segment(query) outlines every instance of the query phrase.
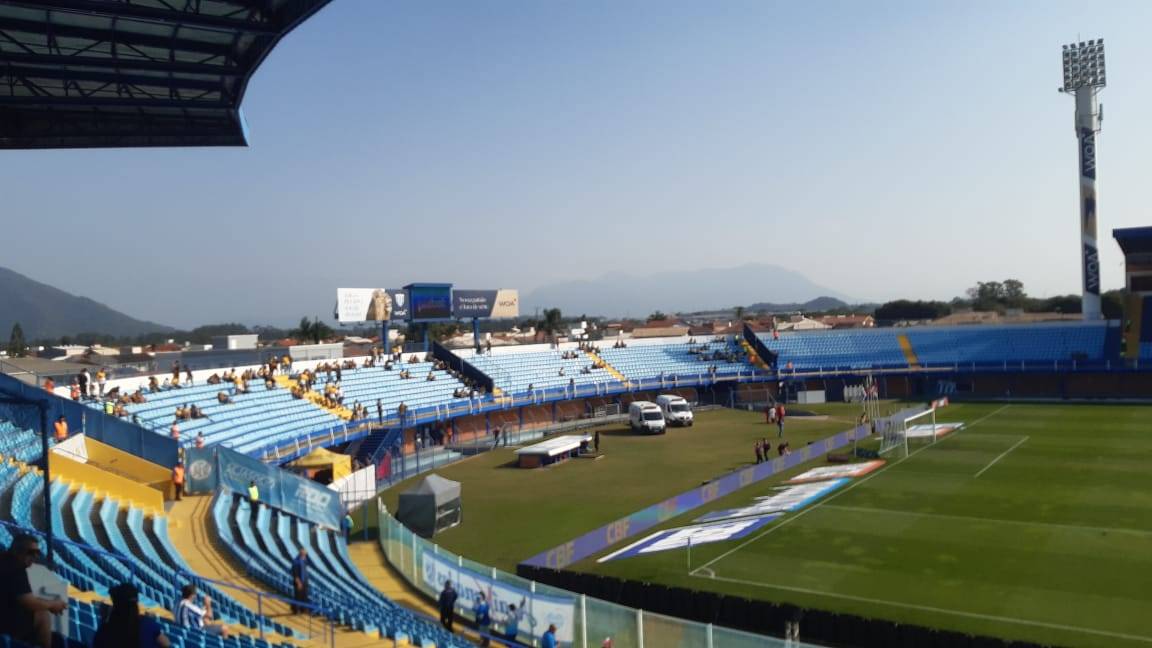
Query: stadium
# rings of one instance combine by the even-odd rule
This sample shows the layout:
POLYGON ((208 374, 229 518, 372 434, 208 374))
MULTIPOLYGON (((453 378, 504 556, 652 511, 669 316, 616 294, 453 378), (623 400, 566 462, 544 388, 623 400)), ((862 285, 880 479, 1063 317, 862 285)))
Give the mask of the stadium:
MULTIPOLYGON (((450 648, 478 645, 604 647, 1135 647, 1152 645, 1152 495, 1146 466, 1152 443, 1152 226, 1111 231, 1125 261, 1122 316, 1103 317, 1097 251, 1094 135, 1100 123, 1094 91, 1103 87, 1103 42, 1065 48, 1065 92, 1076 94, 1080 145, 1083 316, 1011 323, 800 326, 778 317, 659 318, 629 326, 539 320, 540 330, 522 331, 519 290, 462 288, 412 275, 401 288, 337 288, 333 321, 364 332, 280 345, 253 335, 223 335, 202 348, 154 350, 133 369, 52 370, 52 363, 0 362, 0 545, 7 588, 0 646, 102 646, 163 645, 204 648, 412 646, 450 648)), ((0 98, 0 149, 225 146, 248 144, 240 103, 253 73, 283 38, 322 9, 327 0, 215 0, 203 2, 0 2, 0 61, 10 82, 0 98)))

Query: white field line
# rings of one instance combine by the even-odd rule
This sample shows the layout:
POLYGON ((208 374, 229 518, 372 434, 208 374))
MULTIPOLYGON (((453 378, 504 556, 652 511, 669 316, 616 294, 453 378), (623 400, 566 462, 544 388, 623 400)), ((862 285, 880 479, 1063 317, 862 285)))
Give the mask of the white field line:
POLYGON ((978 478, 982 474, 1015 449, 1027 441, 1031 437, 1025 436, 1014 444, 1006 451, 994 459, 974 475, 974 478, 978 478))
POLYGON ((969 516, 894 510, 881 508, 828 505, 830 509, 871 514, 887 514, 911 517, 919 517, 982 523, 992 523, 1027 527, 1046 528, 1057 530, 1080 531, 1095 533, 1110 533, 1143 536, 1152 536, 1152 530, 1147 530, 1124 528, 1086 526, 1044 522, 988 518, 969 516))
MULTIPOLYGON (((690 576, 703 569, 710 567, 714 564, 810 512, 846 493, 858 486, 883 473, 887 470, 926 450, 957 436, 959 433, 954 433, 933 444, 922 447, 868 475, 837 491, 828 497, 797 513, 786 518, 762 533, 756 535, 689 572, 690 576)), ((1010 404, 1003 406, 965 426, 960 430, 966 430, 1009 408, 1010 404)))
POLYGON ((724 581, 764 588, 788 591, 912 610, 916 610, 983 620, 1051 629, 1147 643, 1152 643, 1152 637, 1115 632, 1062 624, 962 611, 958 610, 865 597, 826 591, 717 576, 710 576, 711 580, 724 581))

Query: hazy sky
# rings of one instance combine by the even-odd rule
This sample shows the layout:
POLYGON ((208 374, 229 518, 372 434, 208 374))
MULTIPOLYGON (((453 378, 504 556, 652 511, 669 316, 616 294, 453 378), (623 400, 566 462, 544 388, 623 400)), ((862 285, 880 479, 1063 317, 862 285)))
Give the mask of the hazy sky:
MULTIPOLYGON (((336 0, 281 43, 254 77, 243 106, 252 139, 248 149, 196 149, 0 152, 0 217, 5 235, 0 264, 146 319, 177 325, 229 320, 289 322, 304 314, 330 315, 336 287, 397 286, 413 281, 451 281, 462 287, 535 287, 554 280, 621 271, 636 273, 769 262, 794 267, 818 283, 863 299, 952 297, 977 280, 1017 277, 1037 296, 1079 291, 1077 179, 1072 99, 1061 94, 1060 44, 1103 35, 1110 69, 1099 155, 1101 247, 1105 288, 1120 287, 1121 259, 1111 229, 1152 223, 1146 200, 1152 166, 1152 2, 816 2, 620 0, 565 2, 336 0)), ((769 286, 747 302, 773 299, 769 286)))

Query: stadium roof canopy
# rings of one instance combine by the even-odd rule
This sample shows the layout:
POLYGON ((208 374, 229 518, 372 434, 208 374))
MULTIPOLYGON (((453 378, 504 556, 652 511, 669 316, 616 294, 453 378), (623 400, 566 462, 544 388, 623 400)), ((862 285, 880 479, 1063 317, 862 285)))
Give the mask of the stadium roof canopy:
POLYGON ((177 146, 246 146, 248 137, 239 107, 251 76, 281 38, 329 2, 325 0, 0 0, 0 149, 177 146))
POLYGON ((1147 254, 1152 253, 1152 227, 1139 227, 1135 228, 1113 229, 1113 236, 1123 251, 1126 255, 1147 254))

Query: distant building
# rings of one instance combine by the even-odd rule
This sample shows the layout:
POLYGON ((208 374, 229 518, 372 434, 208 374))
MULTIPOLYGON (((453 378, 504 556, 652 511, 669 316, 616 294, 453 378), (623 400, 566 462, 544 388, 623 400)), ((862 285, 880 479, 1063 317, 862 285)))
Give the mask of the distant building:
POLYGON ((233 335, 213 336, 212 343, 214 349, 223 350, 252 350, 257 348, 258 344, 258 334, 241 334, 237 335, 233 335))
POLYGON ((875 327, 875 321, 872 315, 861 315, 853 314, 851 315, 830 315, 822 317, 820 321, 834 329, 867 328, 871 328, 875 327))

